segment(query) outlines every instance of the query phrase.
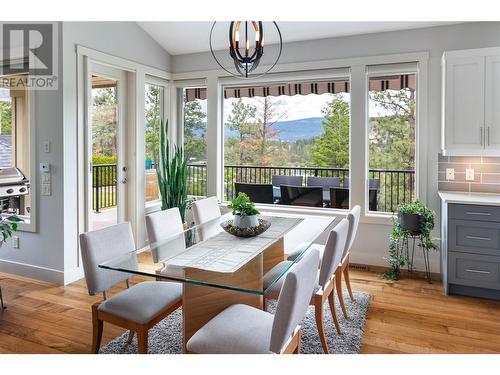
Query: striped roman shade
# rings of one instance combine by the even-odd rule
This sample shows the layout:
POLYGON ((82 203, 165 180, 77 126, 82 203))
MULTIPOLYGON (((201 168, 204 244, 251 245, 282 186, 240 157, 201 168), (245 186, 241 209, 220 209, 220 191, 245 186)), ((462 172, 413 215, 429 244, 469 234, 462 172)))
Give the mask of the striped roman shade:
MULTIPOLYGON (((289 96, 300 95, 332 93, 348 93, 350 90, 349 80, 344 79, 342 80, 291 83, 275 83, 267 85, 262 85, 235 87, 226 87, 224 90, 224 98, 266 97, 271 96, 276 97, 284 95, 289 96)), ((415 89, 416 85, 416 74, 402 74, 396 75, 376 77, 370 77, 369 84, 369 90, 374 91, 397 90, 406 88, 415 89)), ((198 99, 203 100, 207 98, 207 92, 206 88, 188 88, 186 91, 186 100, 191 101, 198 99)))

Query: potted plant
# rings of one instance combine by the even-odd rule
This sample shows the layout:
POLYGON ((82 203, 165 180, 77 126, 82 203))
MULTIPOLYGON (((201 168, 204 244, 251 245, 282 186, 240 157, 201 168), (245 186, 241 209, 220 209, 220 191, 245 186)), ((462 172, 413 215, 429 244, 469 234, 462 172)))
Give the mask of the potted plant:
POLYGON ((239 228, 259 227, 258 217, 259 211, 255 207, 255 205, 245 193, 240 192, 236 198, 228 205, 228 208, 232 209, 232 213, 234 216, 233 225, 239 228))
POLYGON ((435 224, 435 213, 418 200, 413 202, 401 205, 398 208, 397 214, 393 219, 392 231, 390 236, 389 255, 386 259, 390 266, 390 270, 384 273, 382 277, 394 280, 400 279, 400 270, 405 264, 409 264, 410 269, 412 266, 411 259, 408 259, 408 254, 404 254, 402 247, 402 242, 407 240, 408 236, 418 237, 419 241, 418 245, 425 251, 438 249, 430 236, 435 224))
POLYGON ((175 207, 179 208, 180 213, 183 223, 185 223, 185 214, 188 203, 188 199, 187 195, 188 189, 188 169, 187 162, 184 156, 183 148, 176 145, 171 146, 168 137, 168 121, 160 121, 160 158, 157 173, 160 196, 161 196, 161 209, 163 210, 175 207))
MULTIPOLYGON (((2 214, 2 202, 0 202, 0 247, 5 243, 8 238, 12 236, 12 232, 17 230, 18 223, 24 221, 15 215, 12 215, 5 217, 2 214)), ((1 291, 1 286, 0 288, 0 310, 3 310, 5 307, 3 303, 3 299, 1 291)))

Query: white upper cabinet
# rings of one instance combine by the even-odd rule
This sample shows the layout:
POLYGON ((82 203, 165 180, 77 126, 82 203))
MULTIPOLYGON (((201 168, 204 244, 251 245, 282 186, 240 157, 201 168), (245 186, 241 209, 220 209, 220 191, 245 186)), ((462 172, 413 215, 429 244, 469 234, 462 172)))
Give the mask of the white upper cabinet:
POLYGON ((497 150, 500 150, 500 55, 495 56, 486 56, 485 73, 485 115, 486 147, 491 147, 497 150))
POLYGON ((443 56, 443 103, 442 134, 442 150, 444 155, 451 155, 500 156, 500 48, 481 49, 445 52, 443 56))

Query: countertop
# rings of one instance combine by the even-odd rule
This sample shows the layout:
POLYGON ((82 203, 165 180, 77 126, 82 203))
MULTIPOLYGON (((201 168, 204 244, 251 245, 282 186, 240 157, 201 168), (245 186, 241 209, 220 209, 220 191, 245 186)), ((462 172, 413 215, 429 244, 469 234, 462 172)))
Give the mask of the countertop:
POLYGON ((500 194, 473 193, 450 192, 444 191, 439 191, 438 193, 440 197, 444 202, 448 203, 465 204, 488 205, 500 206, 500 194))

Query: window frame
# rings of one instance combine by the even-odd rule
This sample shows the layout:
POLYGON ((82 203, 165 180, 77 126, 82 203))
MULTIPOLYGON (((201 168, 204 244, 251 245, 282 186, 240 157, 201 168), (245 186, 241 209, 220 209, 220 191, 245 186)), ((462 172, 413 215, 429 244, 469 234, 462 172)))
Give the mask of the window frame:
MULTIPOLYGON (((349 81, 349 95, 351 90, 351 77, 350 68, 342 67, 329 69, 312 72, 307 71, 303 72, 283 73, 278 73, 268 74, 258 79, 253 79, 249 82, 242 81, 241 79, 230 77, 226 77, 219 80, 221 88, 219 98, 220 102, 221 114, 218 125, 220 131, 221 145, 221 159, 217 165, 221 172, 220 190, 217 195, 218 199, 222 205, 227 206, 230 202, 224 200, 224 153, 225 149, 224 144, 224 115, 223 111, 224 105, 224 89, 227 88, 274 84, 282 82, 291 83, 301 83, 313 81, 319 81, 340 80, 345 79, 349 81)), ((325 212, 330 215, 337 213, 345 215, 350 210, 346 209, 323 207, 305 207, 274 204, 256 203, 256 207, 269 212, 307 212, 314 215, 320 215, 325 212)), ((349 152, 349 179, 351 176, 351 117, 350 115, 349 152)), ((351 196, 350 198, 349 207, 351 207, 351 196)), ((350 108, 351 115, 351 102, 349 102, 350 108)))

